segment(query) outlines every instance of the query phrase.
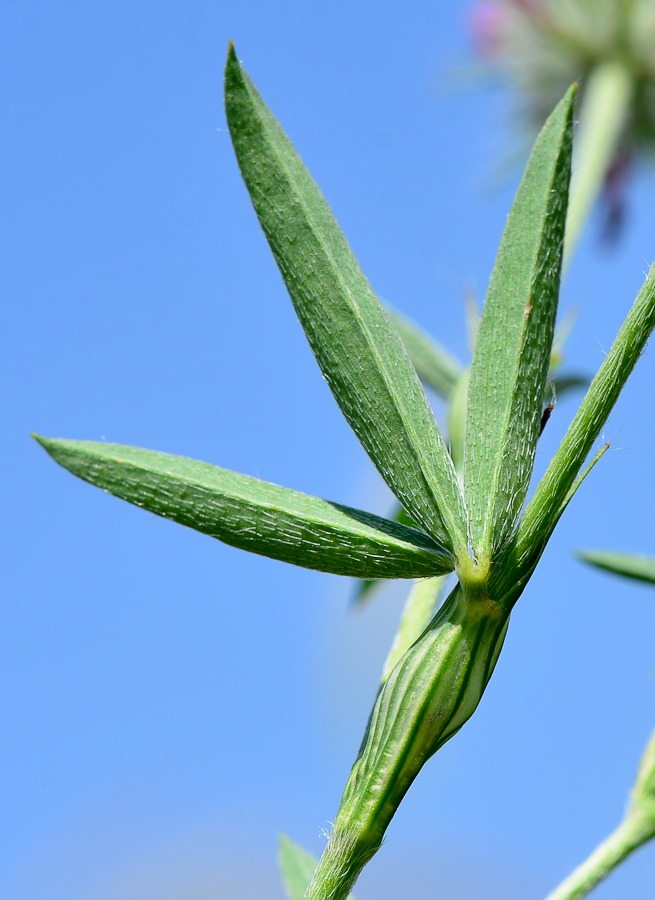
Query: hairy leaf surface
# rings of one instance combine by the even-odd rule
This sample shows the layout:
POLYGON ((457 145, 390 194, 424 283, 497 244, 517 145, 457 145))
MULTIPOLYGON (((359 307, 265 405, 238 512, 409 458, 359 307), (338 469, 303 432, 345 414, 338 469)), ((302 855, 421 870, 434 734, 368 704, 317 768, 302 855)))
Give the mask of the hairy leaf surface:
POLYGON ((342 411, 386 482, 419 524, 442 544, 467 551, 466 520, 463 500, 451 460, 417 376, 398 335, 359 266, 323 196, 272 113, 268 109, 230 47, 225 76, 225 91, 227 118, 239 166, 256 211, 317 361, 342 411))
POLYGON ((548 119, 535 144, 506 223, 483 310, 470 379, 465 444, 464 486, 469 510, 472 545, 477 557, 489 559, 508 542, 522 509, 532 473, 556 317, 570 175, 574 91, 572 87, 548 119))
POLYGON ((112 444, 36 438, 57 462, 82 479, 114 495, 145 509, 239 548, 305 567, 338 574, 358 577, 411 578, 444 573, 453 569, 451 557, 428 536, 416 530, 368 513, 323 500, 208 464, 159 452, 112 444))
POLYGON ((553 524, 593 445, 607 420, 655 325, 655 266, 652 266, 638 295, 608 354, 604 359, 561 443, 536 489, 520 522, 516 540, 516 558, 521 568, 531 567, 535 556, 541 553, 546 541, 552 532, 553 524))

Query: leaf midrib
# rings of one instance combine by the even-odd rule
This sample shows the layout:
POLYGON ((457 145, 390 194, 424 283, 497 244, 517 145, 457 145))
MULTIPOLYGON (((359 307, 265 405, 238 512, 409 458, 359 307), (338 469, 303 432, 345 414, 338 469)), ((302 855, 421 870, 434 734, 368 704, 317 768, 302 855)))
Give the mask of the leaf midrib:
MULTIPOLYGON (((521 393, 518 376, 520 372, 523 354, 526 344, 526 337, 529 325, 529 318, 532 313, 532 301, 534 296, 535 278, 534 271, 537 266, 533 266, 533 270, 528 297, 531 306, 530 311, 524 318, 521 332, 520 351, 516 358, 516 363, 513 369, 513 387, 503 420, 502 434, 504 435, 494 472, 492 484, 493 488, 490 494, 490 502, 485 515, 485 523, 482 536, 482 544, 488 554, 498 554, 511 540, 511 531, 502 546, 492 547, 492 535, 495 518, 494 513, 499 493, 501 476, 504 467, 505 451, 510 439, 510 425, 516 397, 521 393)), ((535 261, 538 261, 542 251, 544 227, 540 231, 540 239, 538 251, 535 255, 535 261)), ((512 526, 515 531, 517 522, 512 526)), ((519 510, 517 521, 520 516, 519 510)))

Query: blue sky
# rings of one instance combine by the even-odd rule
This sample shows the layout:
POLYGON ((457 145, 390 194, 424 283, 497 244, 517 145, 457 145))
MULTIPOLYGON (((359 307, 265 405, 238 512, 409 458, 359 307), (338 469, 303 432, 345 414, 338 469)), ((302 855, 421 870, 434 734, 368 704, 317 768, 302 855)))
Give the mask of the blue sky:
MULTIPOLYGON (((178 900, 282 898, 273 858, 278 830, 319 853, 360 739, 404 593, 393 585, 363 614, 352 613, 349 582, 251 556, 144 513, 86 486, 52 464, 28 433, 122 442, 191 456, 345 503, 385 513, 390 500, 320 377, 240 180, 221 106, 222 69, 229 38, 325 193, 378 294, 420 321, 463 360, 467 357, 461 287, 470 281, 483 295, 515 184, 490 192, 484 181, 507 149, 507 110, 498 94, 447 91, 445 75, 466 58, 466 4, 342 2, 107 2, 2 0, 0 11, 2 137, 0 143, 3 434, 2 603, 0 625, 0 894, 12 900, 178 900)), ((652 393, 655 363, 646 353, 605 431, 613 446, 570 507, 515 614, 501 662, 476 716, 422 772, 389 831, 388 841, 359 884, 357 898, 541 898, 618 822, 642 747, 655 723, 655 593, 586 571, 570 557, 575 545, 655 552, 652 393)), ((655 254, 652 174, 643 171, 632 184, 627 232, 616 252, 600 249, 591 223, 563 291, 562 305, 579 311, 567 353, 572 367, 593 373, 609 346, 655 254)), ((598 899, 651 897, 655 850, 648 847, 597 892, 598 899)), ((569 399, 558 406, 539 449, 542 470, 575 408, 569 399)))

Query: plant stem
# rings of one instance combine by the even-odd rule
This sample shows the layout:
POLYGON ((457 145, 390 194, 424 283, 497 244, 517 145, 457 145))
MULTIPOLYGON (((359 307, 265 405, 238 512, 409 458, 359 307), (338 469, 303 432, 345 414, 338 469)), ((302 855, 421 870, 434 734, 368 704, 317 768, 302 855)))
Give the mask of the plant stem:
POLYGON ((305 900, 345 900, 361 870, 380 848, 386 830, 399 804, 426 761, 461 728, 475 710, 490 678, 502 646, 510 612, 492 603, 484 590, 467 592, 458 583, 428 627, 403 656, 380 689, 358 757, 352 769, 328 843, 305 895, 305 900))
POLYGON ((600 191, 616 152, 617 146, 622 133, 633 92, 632 78, 626 68, 618 61, 600 63, 589 75, 579 120, 579 127, 566 229, 564 267, 569 262, 585 222, 600 191))
POLYGON ((578 900, 586 895, 632 852, 652 838, 655 834, 655 823, 639 810, 632 810, 616 830, 603 842, 593 852, 555 891, 548 896, 547 900, 578 900))

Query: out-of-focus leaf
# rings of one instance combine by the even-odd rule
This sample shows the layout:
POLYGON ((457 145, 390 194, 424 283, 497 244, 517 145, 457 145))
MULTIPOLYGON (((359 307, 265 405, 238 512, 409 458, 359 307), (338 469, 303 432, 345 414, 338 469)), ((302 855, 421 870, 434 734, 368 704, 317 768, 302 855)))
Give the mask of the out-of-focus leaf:
MULTIPOLYGON (((306 889, 314 873, 318 860, 311 854, 293 842, 286 835, 282 834, 279 836, 278 853, 278 862, 287 893, 291 900, 303 900, 306 889)), ((355 900, 350 894, 348 900, 355 900)))
POLYGON ((528 489, 540 427, 544 389, 547 380, 557 307, 569 185, 572 137, 573 87, 549 117, 535 144, 507 221, 483 310, 469 385, 465 448, 464 482, 470 517, 471 540, 476 559, 489 561, 507 542, 515 528, 528 489))
POLYGON ((84 480, 124 500, 237 547, 297 565, 337 574, 359 577, 411 578, 444 573, 453 569, 451 557, 425 534, 374 515, 326 501, 204 463, 158 452, 111 444, 80 441, 56 440, 37 437, 38 441, 59 464, 84 480))
POLYGON ((434 615, 442 596, 447 580, 447 575, 439 577, 419 580, 412 588, 405 604, 400 623, 391 648, 383 668, 382 680, 383 684, 407 651, 427 628, 434 615))
POLYGON ((577 390, 586 390, 589 386, 591 380, 590 377, 580 374, 568 374, 564 374, 553 377, 552 384, 555 390, 556 398, 560 399, 566 395, 577 390))
POLYGON ((597 65, 588 75, 585 93, 579 118, 580 124, 576 150, 576 164, 566 231, 566 265, 569 261, 593 203, 601 190, 617 151, 617 144, 622 133, 626 119, 630 114, 630 105, 636 89, 630 72, 620 59, 611 59, 597 65))
POLYGON ((290 900, 303 900, 305 891, 314 873, 317 863, 317 859, 298 845, 293 842, 282 833, 279 837, 278 850, 278 862, 285 887, 290 900))
POLYGON ((457 473, 461 473, 464 461, 464 448, 468 392, 470 375, 470 369, 464 369, 461 374, 451 394, 448 416, 448 432, 450 440, 450 450, 457 473))
POLYGON ((480 319, 478 300, 476 293, 472 285, 465 285, 463 294, 465 310, 467 336, 469 349, 472 355, 474 354, 478 335, 480 319))
POLYGON ((360 608, 365 607, 377 589, 383 582, 379 579, 359 579, 356 583, 352 599, 353 606, 360 608))
POLYGON ((452 356, 421 328, 409 319, 387 305, 387 311, 421 380, 443 398, 448 398, 461 371, 461 366, 452 356))
POLYGON ((231 46, 225 72, 225 98, 228 123, 239 166, 250 196, 312 349, 337 402, 387 484, 424 530, 448 547, 463 555, 467 546, 466 511, 454 468, 415 370, 396 331, 364 275, 325 200, 293 146, 240 65, 231 46))
POLYGON ((612 551, 585 550, 576 552, 577 558, 591 565, 609 572, 639 581, 655 584, 655 558, 646 556, 612 551))
POLYGON ((555 375, 563 363, 564 355, 564 347, 577 318, 577 312, 570 308, 563 316, 560 322, 556 325, 551 352, 550 367, 550 372, 551 376, 555 375))

